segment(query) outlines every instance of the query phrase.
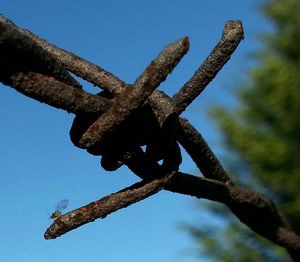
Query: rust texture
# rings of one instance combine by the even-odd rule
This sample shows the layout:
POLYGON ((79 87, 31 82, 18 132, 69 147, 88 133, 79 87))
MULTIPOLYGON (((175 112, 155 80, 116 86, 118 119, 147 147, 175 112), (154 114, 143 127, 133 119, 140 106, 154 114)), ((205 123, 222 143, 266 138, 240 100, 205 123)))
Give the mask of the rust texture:
POLYGON ((70 137, 75 146, 85 149, 91 154, 101 156, 101 166, 106 170, 113 171, 125 164, 135 175, 141 178, 141 182, 79 208, 57 218, 45 233, 45 239, 53 239, 94 220, 105 217, 111 213, 144 199, 163 189, 171 192, 217 201, 225 205, 246 225, 258 234, 284 247, 295 261, 300 260, 300 238, 290 227, 273 202, 261 194, 236 186, 199 132, 186 120, 179 116, 214 78, 229 59, 244 36, 241 21, 230 21, 226 23, 220 40, 207 58, 191 78, 172 98, 157 89, 179 62, 189 49, 189 41, 187 37, 181 39, 166 46, 148 66, 133 84, 128 84, 99 66, 91 63, 40 38, 27 30, 19 28, 3 16, 0 16, 0 81, 14 88, 19 92, 36 100, 76 115, 70 130, 70 137), (181 154, 180 143, 193 160, 203 175, 203 178, 180 172, 181 154), (93 95, 83 90, 80 84, 72 77, 70 72, 92 83, 102 90, 99 94, 93 95))
POLYGON ((146 100, 159 85, 163 81, 165 80, 167 76, 178 63, 183 56, 188 50, 188 39, 184 38, 173 43, 164 48, 157 58, 153 60, 134 84, 133 87, 125 89, 117 98, 113 106, 104 114, 99 117, 88 129, 82 136, 79 142, 79 146, 89 148, 97 143, 99 143, 105 138, 105 134, 109 134, 114 130, 131 115, 143 105, 146 100))
POLYGON ((217 74, 228 61, 240 42, 244 38, 244 34, 242 24, 240 21, 229 21, 225 24, 221 40, 219 42, 192 77, 173 97, 174 101, 176 105, 176 111, 179 113, 183 112, 190 103, 197 97, 198 97, 205 88, 214 78, 217 74))
POLYGON ((174 174, 172 173, 160 178, 150 181, 143 181, 135 184, 118 192, 104 197, 85 206, 79 208, 57 218, 53 224, 48 228, 44 235, 45 239, 53 239, 58 237, 68 232, 69 231, 100 218, 104 218, 108 215, 120 209, 128 206, 144 199, 158 192, 164 188, 170 181, 174 174))
POLYGON ((26 72, 28 73, 20 73, 9 78, 7 83, 21 93, 38 101, 63 110, 76 114, 91 114, 96 115, 104 113, 113 103, 109 100, 99 96, 90 94, 84 91, 65 84, 59 81, 54 78, 36 73, 26 72))
POLYGON ((203 138, 199 132, 185 119, 180 118, 180 131, 178 136, 178 140, 180 144, 181 144, 191 157, 199 169, 205 177, 218 180, 224 182, 224 183, 233 185, 233 182, 227 174, 224 169, 203 138))
POLYGON ((0 15, 0 30, 1 34, 0 39, 0 52, 1 58, 0 63, 1 77, 0 79, 4 84, 10 76, 17 73, 30 71, 40 73, 46 75, 51 76, 64 83, 74 87, 81 88, 80 84, 73 78, 71 76, 67 70, 49 53, 33 40, 24 34, 20 33, 14 24, 0 15))

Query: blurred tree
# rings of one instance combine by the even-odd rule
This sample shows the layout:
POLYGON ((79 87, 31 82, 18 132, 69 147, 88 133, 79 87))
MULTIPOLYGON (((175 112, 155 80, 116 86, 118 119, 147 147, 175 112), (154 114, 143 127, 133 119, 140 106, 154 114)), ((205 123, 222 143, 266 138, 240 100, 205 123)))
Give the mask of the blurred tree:
MULTIPOLYGON (((274 31, 263 37, 264 48, 257 55, 258 65, 250 71, 249 82, 238 88, 237 95, 239 103, 237 107, 232 110, 224 108, 214 108, 213 114, 220 128, 224 135, 224 139, 231 156, 234 156, 234 160, 226 163, 227 170, 235 176, 235 180, 262 191, 277 203, 281 211, 285 214, 295 231, 300 234, 300 85, 300 0, 268 0, 262 8, 264 15, 274 23, 274 31)), ((284 250, 255 235, 246 228, 223 207, 209 204, 208 208, 212 214, 218 218, 216 223, 209 225, 203 224, 199 227, 187 226, 188 231, 198 240, 201 253, 216 261, 290 261, 284 250)))

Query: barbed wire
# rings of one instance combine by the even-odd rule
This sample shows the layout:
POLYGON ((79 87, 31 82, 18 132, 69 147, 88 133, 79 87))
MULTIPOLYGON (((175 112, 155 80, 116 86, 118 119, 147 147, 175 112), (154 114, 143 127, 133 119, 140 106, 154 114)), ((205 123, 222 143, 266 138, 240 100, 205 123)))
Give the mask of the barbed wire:
POLYGON ((70 132, 70 138, 74 145, 86 150, 91 154, 101 156, 101 165, 105 170, 114 171, 124 164, 143 181, 58 217, 47 230, 44 236, 47 239, 53 239, 96 219, 105 217, 111 213, 142 200, 164 189, 173 192, 216 201, 224 204, 245 224, 255 232, 279 245, 284 246, 294 260, 300 260, 300 238, 290 227, 273 202, 263 195, 235 185, 202 136, 187 120, 179 116, 207 86, 230 58, 244 36, 241 21, 229 21, 225 24, 221 39, 192 77, 172 98, 161 91, 156 90, 189 50, 189 39, 185 37, 166 46, 137 79, 133 84, 128 84, 104 69, 69 52, 59 48, 38 37, 29 31, 18 27, 0 14, 0 81, 27 96, 46 104, 76 114, 70 132), (203 178, 180 172, 181 154, 179 143, 185 149, 202 173, 203 178), (102 89, 97 96, 84 91, 82 86, 73 78, 70 72, 102 89))

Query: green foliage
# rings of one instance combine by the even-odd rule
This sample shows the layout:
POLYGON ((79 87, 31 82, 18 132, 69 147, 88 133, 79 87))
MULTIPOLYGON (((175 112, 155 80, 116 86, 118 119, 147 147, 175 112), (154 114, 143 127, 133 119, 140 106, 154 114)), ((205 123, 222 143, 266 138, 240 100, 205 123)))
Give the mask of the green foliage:
MULTIPOLYGON (((263 9, 264 14, 273 22, 275 29, 273 33, 263 37, 264 49, 257 54, 258 66, 249 73, 249 81, 246 85, 238 88, 237 97, 240 104, 232 111, 225 108, 217 108, 213 110, 213 114, 218 123, 220 128, 224 135, 225 143, 234 156, 238 157, 239 165, 234 165, 227 167, 235 174, 235 178, 243 181, 243 176, 250 176, 254 186, 258 184, 265 189, 265 193, 275 200, 281 210, 287 217, 296 232, 300 234, 300 134, 300 20, 300 0, 273 0, 266 3, 263 9)), ((197 228, 189 228, 193 235, 200 241, 203 253, 214 258, 214 261, 289 261, 281 249, 256 236, 242 226, 239 221, 228 215, 224 216, 226 226, 214 227, 204 231, 197 228)))
POLYGON ((276 246, 261 237, 256 235, 245 226, 224 207, 219 204, 208 204, 207 206, 212 216, 217 217, 220 222, 210 221, 208 225, 206 221, 197 226, 185 226, 184 228, 191 236, 195 238, 197 242, 197 246, 196 248, 201 258, 205 257, 211 261, 230 262, 278 262, 291 261, 283 248, 276 246))

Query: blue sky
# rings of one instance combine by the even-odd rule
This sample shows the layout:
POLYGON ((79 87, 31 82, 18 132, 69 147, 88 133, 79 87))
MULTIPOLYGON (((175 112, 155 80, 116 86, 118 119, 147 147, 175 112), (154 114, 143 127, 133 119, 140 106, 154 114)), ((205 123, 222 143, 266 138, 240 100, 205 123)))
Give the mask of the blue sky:
MULTIPOLYGON (((0 261, 12 262, 95 261, 181 261, 188 262, 199 261, 191 249, 197 244, 178 226, 183 223, 200 223, 212 218, 196 206, 197 201, 191 198, 166 192, 162 192, 133 206, 86 225, 55 240, 44 240, 43 235, 50 222, 47 212, 52 212, 56 204, 61 200, 67 198, 70 203, 67 211, 74 209, 138 181, 136 177, 124 167, 113 173, 104 172, 99 166, 99 159, 73 146, 69 138, 68 133, 74 116, 35 101, 18 93, 13 89, 0 84, 0 115, 2 122, 0 126, 0 179, 1 183, 0 242, 0 261)), ((259 33, 270 30, 270 25, 259 15, 257 8, 263 1, 248 0, 244 1, 176 0, 160 1, 156 0, 66 1, 39 1, 35 0, 19 1, 1 1, 0 12, 20 26, 28 29, 58 46, 71 51, 105 68, 129 83, 134 81, 154 57, 169 43, 185 36, 190 36, 190 50, 160 89, 171 95, 177 91, 192 75, 220 38, 223 26, 227 20, 238 19, 243 21, 246 37, 225 67, 200 98, 195 101, 184 114, 201 132, 216 153, 221 157, 224 152, 219 135, 212 121, 205 115, 209 107, 218 104, 230 106, 235 102, 231 96, 232 88, 244 79, 246 69, 250 66, 251 58, 249 54, 260 47, 256 37, 259 33)), ((185 154, 181 170, 192 173, 198 172, 185 154)), ((96 93, 98 89, 84 83, 88 91, 96 93)))

